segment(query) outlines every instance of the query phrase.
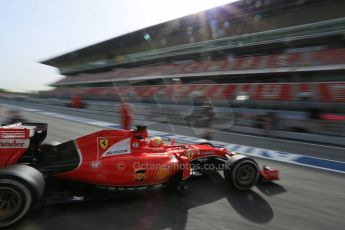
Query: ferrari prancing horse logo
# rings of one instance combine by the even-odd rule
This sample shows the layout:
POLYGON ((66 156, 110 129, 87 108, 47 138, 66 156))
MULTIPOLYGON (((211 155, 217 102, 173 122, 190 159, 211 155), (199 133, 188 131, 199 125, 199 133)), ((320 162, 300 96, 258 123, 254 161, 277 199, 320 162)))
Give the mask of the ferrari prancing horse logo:
POLYGON ((194 153, 192 150, 188 150, 187 152, 187 156, 189 160, 192 160, 194 153))
POLYGON ((105 150, 108 146, 109 142, 108 144, 108 139, 100 139, 99 142, 100 145, 103 150, 105 150))

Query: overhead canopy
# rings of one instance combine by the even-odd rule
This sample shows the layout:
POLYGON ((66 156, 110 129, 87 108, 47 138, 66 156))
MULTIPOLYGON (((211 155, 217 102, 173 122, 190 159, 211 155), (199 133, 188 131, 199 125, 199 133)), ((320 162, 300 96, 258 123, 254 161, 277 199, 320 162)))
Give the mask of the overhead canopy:
POLYGON ((87 63, 100 62, 104 60, 115 60, 116 62, 126 55, 151 50, 158 50, 163 48, 172 47, 180 45, 229 37, 236 35, 246 34, 251 33, 310 23, 339 17, 339 14, 342 15, 341 6, 345 3, 340 0, 322 0, 318 1, 306 0, 302 2, 298 0, 292 1, 281 0, 267 1, 259 1, 263 4, 253 4, 257 1, 238 1, 202 12, 166 22, 129 33, 77 50, 43 61, 41 63, 59 68, 77 66, 87 63), (290 10, 298 8, 301 9, 300 16, 286 15, 281 14, 297 14, 290 10), (258 22, 252 23, 252 21, 257 19, 258 12, 263 23, 258 22), (268 15, 278 15, 272 19, 262 20, 268 15), (314 10, 308 10, 311 6, 315 6, 314 10), (322 8, 324 13, 320 15, 320 8, 322 8), (289 20, 285 21, 287 16, 289 16, 289 20), (306 14, 309 17, 301 17, 306 14), (331 15, 326 14, 331 11, 331 15), (334 4, 335 1, 339 3, 334 4))

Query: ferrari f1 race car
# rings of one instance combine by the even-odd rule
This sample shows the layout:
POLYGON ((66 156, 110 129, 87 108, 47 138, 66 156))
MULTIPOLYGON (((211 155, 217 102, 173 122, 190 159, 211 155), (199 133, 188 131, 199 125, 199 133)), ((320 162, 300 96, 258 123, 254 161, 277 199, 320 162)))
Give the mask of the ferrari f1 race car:
POLYGON ((258 180, 270 181, 278 179, 278 171, 264 167, 261 171, 257 163, 247 156, 233 153, 222 147, 215 147, 208 143, 192 144, 174 144, 174 139, 167 145, 160 137, 148 138, 148 133, 145 126, 139 126, 134 130, 104 130, 96 132, 56 145, 42 144, 47 134, 47 124, 41 123, 35 123, 25 124, 18 123, 0 127, 0 227, 11 225, 19 220, 35 205, 43 202, 52 190, 55 184, 63 182, 73 186, 67 187, 76 194, 69 199, 82 199, 81 192, 77 188, 85 187, 105 191, 134 191, 160 188, 170 190, 185 188, 185 182, 194 171, 202 172, 206 170, 222 170, 226 181, 236 189, 247 190, 256 184, 258 180))

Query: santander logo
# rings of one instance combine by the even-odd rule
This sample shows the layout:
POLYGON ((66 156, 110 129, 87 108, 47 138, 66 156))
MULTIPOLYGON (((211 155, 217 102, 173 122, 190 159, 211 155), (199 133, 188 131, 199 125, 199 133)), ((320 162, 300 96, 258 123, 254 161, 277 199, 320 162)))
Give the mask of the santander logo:
POLYGON ((24 140, 8 139, 3 139, 1 140, 0 138, 0 148, 27 148, 29 145, 29 140, 24 140))

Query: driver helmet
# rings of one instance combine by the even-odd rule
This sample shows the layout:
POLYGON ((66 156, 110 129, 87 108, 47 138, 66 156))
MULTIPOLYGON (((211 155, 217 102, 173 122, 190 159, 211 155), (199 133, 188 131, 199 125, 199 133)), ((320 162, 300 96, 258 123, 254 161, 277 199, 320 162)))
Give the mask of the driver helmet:
POLYGON ((150 139, 149 144, 150 147, 162 147, 164 144, 164 140, 160 137, 154 137, 150 139))

